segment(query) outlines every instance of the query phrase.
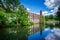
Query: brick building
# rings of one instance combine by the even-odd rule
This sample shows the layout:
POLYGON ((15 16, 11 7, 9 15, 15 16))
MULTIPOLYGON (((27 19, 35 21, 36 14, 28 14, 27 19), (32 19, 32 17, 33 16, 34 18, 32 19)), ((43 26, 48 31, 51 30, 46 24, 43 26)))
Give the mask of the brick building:
POLYGON ((38 23, 39 21, 40 15, 33 13, 28 13, 29 17, 29 19, 31 22, 38 23))

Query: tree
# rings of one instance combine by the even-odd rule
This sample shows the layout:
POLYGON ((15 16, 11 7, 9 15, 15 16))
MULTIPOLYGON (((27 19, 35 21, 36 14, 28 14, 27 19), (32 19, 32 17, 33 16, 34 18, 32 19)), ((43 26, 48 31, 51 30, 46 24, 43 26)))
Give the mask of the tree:
POLYGON ((15 9, 16 9, 16 6, 17 8, 20 3, 19 0, 0 0, 0 7, 1 7, 7 11, 5 12, 9 12, 15 9))
POLYGON ((52 20, 53 19, 53 15, 51 15, 53 14, 49 15, 49 19, 52 20))
POLYGON ((60 21, 60 7, 59 5, 58 10, 56 15, 58 20, 60 21))
POLYGON ((2 0, 4 1, 0 0, 0 10, 1 8, 0 13, 0 30, 1 28, 0 33, 1 33, 0 36, 3 38, 0 38, 0 40, 8 40, 6 39, 11 40, 18 40, 16 39, 21 40, 25 40, 28 34, 28 29, 27 25, 29 24, 28 16, 26 8, 21 4, 20 4, 18 0, 2 0), (13 8, 13 9, 12 10, 12 8, 13 8), (18 9, 18 10, 17 11, 17 9, 18 9), (10 32, 11 32, 11 33, 10 34, 10 32), (3 35, 3 36, 2 37, 2 35, 3 35), (12 36, 13 36, 13 37, 12 38, 12 36), (8 37, 8 38, 7 39, 7 37, 8 37))

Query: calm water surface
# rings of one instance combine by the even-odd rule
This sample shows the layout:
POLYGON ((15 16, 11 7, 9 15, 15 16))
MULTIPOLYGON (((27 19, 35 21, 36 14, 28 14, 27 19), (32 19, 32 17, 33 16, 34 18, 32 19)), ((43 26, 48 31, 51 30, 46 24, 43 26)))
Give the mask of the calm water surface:
POLYGON ((34 24, 36 25, 30 26, 30 35, 28 36, 28 40, 60 40, 60 25, 58 24, 54 24, 44 25, 49 28, 45 28, 42 32, 42 35, 40 35, 40 31, 39 24, 34 24), (52 28, 53 28, 53 29, 52 30, 52 28))

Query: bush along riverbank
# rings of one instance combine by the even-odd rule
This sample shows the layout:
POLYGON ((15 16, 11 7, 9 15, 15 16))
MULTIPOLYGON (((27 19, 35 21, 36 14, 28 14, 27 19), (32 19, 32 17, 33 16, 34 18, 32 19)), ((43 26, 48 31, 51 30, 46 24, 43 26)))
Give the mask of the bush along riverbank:
POLYGON ((28 32, 29 31, 29 27, 28 26, 32 25, 33 23, 32 22, 29 22, 29 18, 28 18, 28 12, 27 12, 27 9, 17 0, 16 1, 14 0, 13 2, 12 0, 9 1, 9 0, 4 1, 4 3, 3 2, 2 0, 0 0, 1 3, 1 6, 0 6, 0 40, 27 40, 28 32), (3 5, 3 4, 7 4, 7 5, 3 5), (13 3, 11 4, 11 3, 13 3), (11 5, 13 5, 11 6, 11 5), (5 6, 7 6, 5 7, 5 6), (14 6, 12 7, 12 6, 14 6), (17 9, 19 9, 17 10, 17 9))

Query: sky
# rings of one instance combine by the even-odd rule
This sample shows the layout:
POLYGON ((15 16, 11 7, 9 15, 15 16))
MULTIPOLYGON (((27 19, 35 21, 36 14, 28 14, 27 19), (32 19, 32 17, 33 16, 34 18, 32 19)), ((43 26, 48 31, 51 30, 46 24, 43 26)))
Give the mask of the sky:
POLYGON ((56 14, 57 9, 60 4, 60 0, 55 1, 57 0, 20 0, 21 4, 22 4, 26 7, 24 8, 27 8, 28 11, 34 13, 39 14, 40 10, 42 10, 43 14, 44 15, 48 15, 53 14, 53 16, 55 12, 56 14))

